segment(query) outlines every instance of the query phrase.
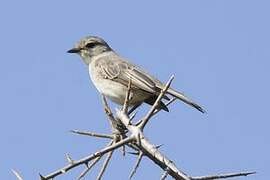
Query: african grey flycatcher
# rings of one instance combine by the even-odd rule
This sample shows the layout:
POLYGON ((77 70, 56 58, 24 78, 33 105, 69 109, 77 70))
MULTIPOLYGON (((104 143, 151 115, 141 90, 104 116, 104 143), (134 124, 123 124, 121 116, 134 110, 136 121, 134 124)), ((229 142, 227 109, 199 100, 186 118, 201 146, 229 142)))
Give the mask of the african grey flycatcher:
MULTIPOLYGON (((131 80, 131 90, 130 94, 131 98, 129 104, 134 106, 138 106, 144 102, 148 104, 153 105, 153 104, 161 91, 165 86, 158 80, 139 67, 131 63, 119 55, 102 39, 98 37, 94 36, 88 36, 79 41, 75 46, 75 47, 68 51, 68 53, 77 53, 83 60, 85 64, 89 66, 89 73, 93 83, 100 93, 104 95, 110 99, 115 103, 123 105, 126 95, 130 78, 131 80)), ((184 95, 182 93, 178 92, 171 88, 169 88, 166 94, 173 96, 190 105, 198 110, 203 113, 205 112, 202 107, 193 102, 184 95)), ((159 107, 167 111, 169 111, 162 101, 159 107)), ((167 95, 163 98, 168 100, 167 95)))

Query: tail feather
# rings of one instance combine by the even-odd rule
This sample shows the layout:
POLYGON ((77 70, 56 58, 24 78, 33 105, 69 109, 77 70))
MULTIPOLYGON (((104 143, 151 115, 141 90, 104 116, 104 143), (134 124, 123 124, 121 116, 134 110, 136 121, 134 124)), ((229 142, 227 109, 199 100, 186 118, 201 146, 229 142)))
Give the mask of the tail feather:
MULTIPOLYGON (((207 112, 200 106, 194 102, 192 101, 188 98, 182 93, 175 90, 171 88, 170 87, 167 91, 167 93, 179 99, 185 103, 193 107, 199 111, 203 113, 207 112)), ((161 86, 158 88, 162 89, 165 87, 161 86)))
POLYGON ((195 108, 201 112, 204 113, 206 112, 202 107, 192 101, 188 98, 182 93, 178 92, 175 90, 171 88, 169 88, 167 92, 169 94, 179 99, 189 105, 195 108))

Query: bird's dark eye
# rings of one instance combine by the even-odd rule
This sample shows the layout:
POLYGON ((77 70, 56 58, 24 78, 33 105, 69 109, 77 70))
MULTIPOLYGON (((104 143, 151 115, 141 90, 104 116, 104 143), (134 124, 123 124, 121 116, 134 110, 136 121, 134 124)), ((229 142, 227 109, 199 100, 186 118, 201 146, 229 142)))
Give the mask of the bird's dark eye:
POLYGON ((90 48, 92 48, 96 46, 96 44, 94 43, 87 43, 85 47, 90 48))

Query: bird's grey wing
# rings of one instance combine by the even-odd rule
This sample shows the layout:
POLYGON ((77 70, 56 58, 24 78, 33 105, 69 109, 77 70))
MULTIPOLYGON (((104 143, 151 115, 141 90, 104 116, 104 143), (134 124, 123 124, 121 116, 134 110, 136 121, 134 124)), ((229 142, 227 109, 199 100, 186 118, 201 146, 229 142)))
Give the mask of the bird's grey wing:
POLYGON ((150 93, 154 93, 156 94, 158 89, 157 88, 154 81, 142 72, 136 68, 137 67, 125 61, 119 60, 110 60, 106 60, 100 61, 100 66, 102 70, 104 77, 120 83, 126 86, 128 86, 129 80, 130 78, 132 82, 132 88, 137 88, 145 91, 150 93))

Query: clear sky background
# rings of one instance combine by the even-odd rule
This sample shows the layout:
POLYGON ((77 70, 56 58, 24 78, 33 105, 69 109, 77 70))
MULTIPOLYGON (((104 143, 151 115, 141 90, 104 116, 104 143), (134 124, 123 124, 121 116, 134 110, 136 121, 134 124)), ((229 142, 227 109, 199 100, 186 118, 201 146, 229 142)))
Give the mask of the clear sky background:
MULTIPOLYGON (((27 179, 38 179, 38 173, 47 174, 67 164, 64 153, 70 153, 75 160, 94 152, 106 145, 106 141, 73 135, 68 132, 73 129, 89 130, 103 133, 110 132, 109 126, 103 111, 100 97, 89 79, 87 69, 78 56, 65 53, 81 38, 88 35, 97 35, 103 37, 117 52, 143 67, 163 81, 167 81, 171 74, 175 75, 173 86, 204 106, 208 113, 202 114, 180 102, 173 105, 170 113, 163 112, 153 119, 146 130, 146 134, 153 143, 165 145, 160 149, 181 169, 190 175, 206 175, 210 174, 243 171, 257 171, 258 175, 238 179, 255 180, 269 180, 270 146, 270 122, 269 115, 270 87, 269 83, 270 73, 270 37, 269 12, 270 2, 266 0, 223 0, 185 1, 181 0, 157 1, 146 1, 142 0, 132 1, 93 1, 89 0, 71 1, 40 1, 28 0, 20 1, 10 0, 0 2, 0 50, 0 117, 1 121, 0 132, 0 179, 15 179, 11 172, 12 167, 17 170, 27 179)), ((107 170, 104 179, 127 179, 135 160, 134 156, 123 157, 117 152, 107 170)), ((161 169, 145 158, 134 179, 159 179, 162 173, 161 169)), ((78 168, 72 172, 58 178, 59 180, 75 179, 83 168, 78 168)), ((99 168, 95 168, 86 179, 95 179, 99 168)), ((143 106, 142 112, 150 107, 143 106)))

